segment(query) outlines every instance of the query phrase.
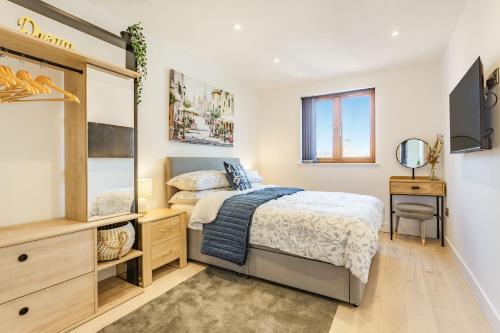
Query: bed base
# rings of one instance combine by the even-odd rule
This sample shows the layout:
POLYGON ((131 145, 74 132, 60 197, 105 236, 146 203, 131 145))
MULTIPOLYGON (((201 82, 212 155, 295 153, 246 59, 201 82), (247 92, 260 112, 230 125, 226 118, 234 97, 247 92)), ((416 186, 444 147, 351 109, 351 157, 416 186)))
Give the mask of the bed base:
POLYGON ((210 256, 201 253, 202 231, 198 230, 188 229, 188 259, 230 270, 242 274, 263 279, 350 303, 356 306, 360 304, 365 290, 366 285, 353 275, 345 268, 322 262, 292 255, 277 250, 259 246, 250 246, 246 265, 240 266, 224 260, 210 256))

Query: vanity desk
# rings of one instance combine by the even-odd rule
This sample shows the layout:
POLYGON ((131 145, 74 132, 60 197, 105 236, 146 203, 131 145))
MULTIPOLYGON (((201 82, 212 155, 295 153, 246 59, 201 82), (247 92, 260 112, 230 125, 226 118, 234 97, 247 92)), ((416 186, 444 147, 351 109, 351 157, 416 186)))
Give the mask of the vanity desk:
POLYGON ((421 196, 436 197, 436 213, 435 213, 437 225, 437 238, 441 240, 441 245, 444 246, 444 237, 445 219, 444 198, 446 195, 446 183, 442 180, 432 180, 428 177, 416 177, 414 178, 410 176, 392 176, 389 181, 390 185, 390 225, 391 241, 393 238, 393 215, 395 212, 393 209, 393 197, 401 195, 408 196, 421 196))

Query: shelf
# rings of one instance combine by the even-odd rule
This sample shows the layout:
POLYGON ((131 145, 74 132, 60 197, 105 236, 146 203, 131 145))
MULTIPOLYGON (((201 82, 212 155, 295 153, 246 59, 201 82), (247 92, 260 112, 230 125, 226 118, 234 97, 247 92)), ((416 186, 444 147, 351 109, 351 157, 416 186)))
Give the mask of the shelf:
POLYGON ((124 214, 116 216, 101 219, 87 222, 87 224, 91 226, 92 227, 98 227, 107 225, 112 224, 133 220, 140 218, 144 215, 140 214, 130 213, 128 214, 124 214))
POLYGON ((97 314, 101 314, 125 302, 130 299, 139 295, 145 291, 142 288, 129 283, 117 277, 111 277, 104 280, 98 282, 98 305, 97 314))
POLYGON ((124 256, 119 259, 112 260, 100 262, 98 262, 97 267, 97 271, 99 271, 115 266, 119 264, 141 256, 143 255, 143 252, 138 250, 132 249, 131 251, 124 256))
POLYGON ((91 222, 80 222, 68 219, 60 218, 53 219, 9 226, 4 227, 0 227, 0 247, 4 247, 41 239, 79 231, 122 222, 137 219, 143 216, 142 214, 129 213, 131 214, 122 215, 91 222))
POLYGON ((0 26, 0 46, 19 52, 40 58, 49 60, 60 64, 78 69, 83 70, 86 64, 88 64, 111 71, 112 72, 132 78, 140 77, 140 74, 122 67, 73 50, 67 49, 33 37, 4 26, 0 26))

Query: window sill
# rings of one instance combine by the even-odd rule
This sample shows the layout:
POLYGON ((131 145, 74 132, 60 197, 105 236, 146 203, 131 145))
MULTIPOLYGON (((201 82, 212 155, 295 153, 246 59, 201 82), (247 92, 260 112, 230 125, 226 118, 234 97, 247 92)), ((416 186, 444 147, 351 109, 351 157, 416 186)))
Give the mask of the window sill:
POLYGON ((379 166, 379 163, 375 162, 324 162, 314 162, 316 163, 299 161, 295 164, 305 166, 319 166, 323 165, 330 166, 334 165, 337 166, 375 166, 373 167, 379 166))

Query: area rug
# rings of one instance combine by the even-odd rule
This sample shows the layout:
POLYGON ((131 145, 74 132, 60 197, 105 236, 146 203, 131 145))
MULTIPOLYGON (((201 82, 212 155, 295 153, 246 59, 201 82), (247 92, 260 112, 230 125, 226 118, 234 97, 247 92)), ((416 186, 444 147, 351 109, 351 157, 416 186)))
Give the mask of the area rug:
POLYGON ((246 278, 225 270, 209 267, 176 287, 101 330, 100 333, 142 333, 169 332, 194 333, 204 332, 245 333, 249 332, 270 333, 288 332, 315 333, 329 332, 338 304, 334 300, 289 288, 254 278, 246 278))

